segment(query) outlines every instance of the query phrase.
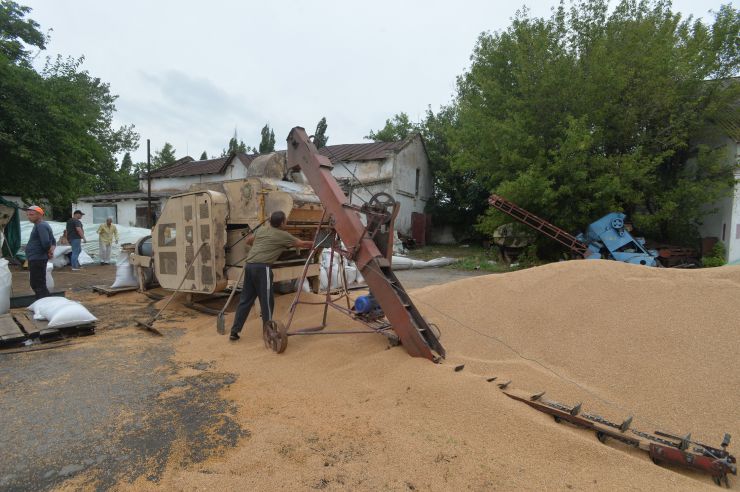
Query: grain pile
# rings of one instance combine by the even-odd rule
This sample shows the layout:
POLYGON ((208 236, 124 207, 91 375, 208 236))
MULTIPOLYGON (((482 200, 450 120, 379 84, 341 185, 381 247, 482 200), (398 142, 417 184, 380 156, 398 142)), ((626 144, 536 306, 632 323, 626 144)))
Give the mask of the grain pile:
MULTIPOLYGON (((585 431, 554 423, 552 419, 502 395, 485 377, 512 379, 514 388, 549 392, 547 397, 567 403, 584 402, 584 409, 618 420, 634 412, 634 427, 652 431, 656 424, 672 432, 694 432, 694 437, 717 445, 726 431, 740 440, 740 343, 737 336, 740 313, 740 267, 695 271, 656 269, 605 261, 573 261, 508 274, 477 277, 411 292, 418 309, 441 328, 448 358, 442 365, 408 357, 402 348, 389 349, 381 336, 291 337, 285 354, 277 356, 263 348, 256 312, 247 321, 246 334, 237 344, 215 334, 215 318, 194 314, 177 348, 179 359, 215 361, 219 369, 239 376, 224 396, 239 404, 239 421, 251 435, 216 459, 182 470, 174 459, 159 487, 182 490, 271 489, 434 490, 561 489, 717 490, 708 477, 653 466, 646 456, 617 444, 603 445, 585 431), (457 364, 466 364, 463 372, 452 371, 457 364)), ((305 307, 299 312, 302 326, 318 323, 322 312, 305 307)), ((285 319, 291 296, 277 299, 276 317, 285 319)), ((334 328, 346 327, 349 320, 333 314, 329 321, 334 328)), ((146 489, 156 486, 141 479, 130 487, 146 489)), ((737 477, 731 477, 732 488, 738 489, 737 477)), ((729 449, 739 455, 736 440, 729 449)))

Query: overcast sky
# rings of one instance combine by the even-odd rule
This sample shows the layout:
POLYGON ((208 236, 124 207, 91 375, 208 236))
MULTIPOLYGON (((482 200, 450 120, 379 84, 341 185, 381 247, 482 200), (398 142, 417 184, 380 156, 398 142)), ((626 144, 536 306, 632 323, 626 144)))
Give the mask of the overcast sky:
MULTIPOLYGON (((203 151, 218 156, 236 129, 239 139, 252 146, 259 144, 261 127, 268 122, 275 131, 277 148, 285 148, 284 141, 292 126, 303 126, 311 134, 321 116, 327 117, 329 144, 360 143, 370 130, 382 128, 386 119, 403 110, 417 121, 430 104, 434 110, 452 99, 456 77, 465 70, 479 33, 506 29, 522 2, 490 0, 359 1, 345 0, 285 1, 211 1, 16 0, 33 8, 30 17, 40 23, 42 30, 52 29, 46 55, 85 56, 84 67, 93 75, 109 83, 113 94, 118 94, 116 124, 134 124, 141 137, 141 146, 133 155, 135 161, 146 160, 146 138, 151 139, 152 153, 166 142, 173 143, 178 157, 190 155, 197 159, 203 151)), ((720 0, 700 1, 674 0, 674 10, 711 20, 707 12, 720 6, 720 0)), ((548 16, 555 0, 530 0, 525 3, 536 16, 548 16)))

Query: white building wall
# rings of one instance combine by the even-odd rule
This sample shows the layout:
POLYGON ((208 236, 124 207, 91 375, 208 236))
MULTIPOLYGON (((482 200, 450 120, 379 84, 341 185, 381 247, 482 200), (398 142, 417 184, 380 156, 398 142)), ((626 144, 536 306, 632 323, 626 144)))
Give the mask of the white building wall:
MULTIPOLYGON (((704 217, 703 222, 699 229, 700 234, 702 238, 716 237, 725 245, 728 262, 740 261, 740 181, 740 169, 736 169, 735 175, 736 185, 732 196, 724 198, 713 204, 707 206, 717 211, 704 217)), ((727 149, 727 160, 740 166, 740 144, 725 136, 719 145, 715 144, 715 148, 724 144, 727 149)))
POLYGON ((411 234, 412 212, 424 213, 427 202, 431 198, 433 189, 433 181, 425 148, 420 138, 416 138, 399 152, 394 158, 393 195, 401 205, 398 217, 396 221, 396 229, 406 234, 411 234), (419 177, 417 190, 417 169, 419 177))
MULTIPOLYGON (((79 209, 84 213, 81 222, 85 225, 93 226, 93 206, 98 205, 111 206, 115 205, 117 209, 117 224, 134 227, 136 226, 136 207, 147 207, 147 200, 122 200, 108 203, 104 202, 96 203, 84 202, 80 202, 73 204, 73 211, 79 209)), ((159 201, 152 201, 152 208, 158 217, 162 206, 160 203, 164 203, 165 200, 160 198, 159 201)))
POLYGON ((384 160, 353 162, 335 165, 332 171, 333 176, 338 179, 345 178, 350 179, 353 184, 353 192, 350 203, 362 205, 362 200, 367 201, 373 193, 385 192, 393 196, 400 205, 399 213, 395 224, 396 230, 404 234, 410 234, 412 221, 411 217, 413 212, 424 213, 426 203, 432 197, 433 183, 425 148, 420 138, 416 138, 394 156, 384 160), (419 169, 419 182, 418 193, 416 187, 416 173, 419 169), (352 177, 353 173, 360 182, 368 184, 363 187, 352 177))
MULTIPOLYGON (((216 174, 200 175, 180 177, 155 178, 151 180, 151 191, 187 191, 191 185, 197 183, 222 181, 234 179, 242 179, 246 177, 247 167, 236 156, 223 174, 216 174)), ((139 189, 145 193, 147 190, 147 180, 142 178, 139 182, 139 189)))

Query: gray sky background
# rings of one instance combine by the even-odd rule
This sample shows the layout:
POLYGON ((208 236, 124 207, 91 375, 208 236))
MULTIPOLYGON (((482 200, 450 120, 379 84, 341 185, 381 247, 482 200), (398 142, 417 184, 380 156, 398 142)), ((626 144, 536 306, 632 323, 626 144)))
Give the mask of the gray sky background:
MULTIPOLYGON (((275 132, 277 148, 283 148, 289 129, 300 124, 311 134, 322 116, 327 116, 329 144, 360 143, 370 130, 382 128, 386 119, 402 110, 418 120, 430 104, 434 110, 452 100, 456 77, 465 71, 479 33, 505 29, 524 2, 471 0, 386 1, 361 2, 349 0, 281 1, 192 1, 16 0, 34 9, 30 15, 46 31, 51 28, 51 43, 37 61, 41 63, 45 55, 85 56, 84 68, 110 85, 112 93, 118 95, 116 125, 133 123, 141 136, 140 149, 132 154, 135 162, 146 160, 146 138, 151 139, 152 153, 166 142, 173 143, 178 157, 188 154, 197 159, 204 149, 209 155, 219 155, 236 129, 239 139, 251 146, 259 145, 261 127, 268 121, 275 132)), ((710 21, 709 10, 718 8, 721 0, 703 1, 674 0, 674 10, 710 21)), ((526 4, 534 15, 548 17, 557 0, 528 0, 526 4)))

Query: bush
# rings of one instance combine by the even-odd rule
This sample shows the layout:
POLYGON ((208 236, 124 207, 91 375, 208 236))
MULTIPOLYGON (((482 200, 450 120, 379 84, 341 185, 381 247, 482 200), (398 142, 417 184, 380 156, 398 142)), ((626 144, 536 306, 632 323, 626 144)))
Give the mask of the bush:
POLYGON ((726 252, 725 247, 723 243, 718 241, 712 249, 710 256, 704 257, 702 259, 702 263, 704 267, 718 267, 726 264, 725 256, 726 252))

